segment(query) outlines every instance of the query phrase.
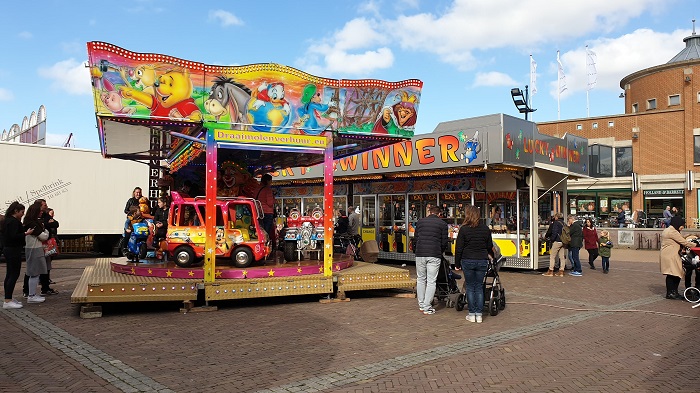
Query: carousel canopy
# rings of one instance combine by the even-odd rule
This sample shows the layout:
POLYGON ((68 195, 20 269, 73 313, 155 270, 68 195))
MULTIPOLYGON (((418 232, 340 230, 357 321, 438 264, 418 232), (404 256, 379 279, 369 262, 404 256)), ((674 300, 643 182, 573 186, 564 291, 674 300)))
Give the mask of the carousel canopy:
POLYGON ((410 139, 414 134, 422 82, 416 79, 394 82, 368 79, 360 80, 340 80, 317 77, 289 67, 273 63, 238 66, 214 66, 158 54, 132 52, 104 42, 90 42, 87 47, 102 154, 107 157, 141 160, 165 160, 172 171, 197 163, 204 148, 206 132, 215 132, 216 147, 228 150, 225 155, 246 165, 253 173, 288 167, 309 166, 323 162, 325 145, 332 139, 335 159, 410 139))

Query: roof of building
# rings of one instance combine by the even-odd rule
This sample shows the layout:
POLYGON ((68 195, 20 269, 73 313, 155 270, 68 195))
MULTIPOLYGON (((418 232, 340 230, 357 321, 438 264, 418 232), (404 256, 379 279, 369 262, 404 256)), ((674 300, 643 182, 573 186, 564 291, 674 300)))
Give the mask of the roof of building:
POLYGON ((680 52, 670 60, 666 63, 668 64, 690 60, 700 59, 700 36, 696 35, 694 21, 693 19, 693 30, 691 36, 685 37, 683 41, 686 43, 686 47, 680 52))

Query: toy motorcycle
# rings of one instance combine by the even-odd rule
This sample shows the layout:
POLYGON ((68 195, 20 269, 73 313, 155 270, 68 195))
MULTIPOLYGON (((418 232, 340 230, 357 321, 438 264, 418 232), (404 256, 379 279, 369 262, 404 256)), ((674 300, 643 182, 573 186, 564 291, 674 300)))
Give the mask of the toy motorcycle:
POLYGON ((130 236, 122 238, 122 249, 123 255, 127 257, 128 260, 137 263, 142 259, 155 257, 155 250, 148 250, 148 241, 151 234, 150 226, 153 225, 147 220, 132 224, 132 230, 130 236))

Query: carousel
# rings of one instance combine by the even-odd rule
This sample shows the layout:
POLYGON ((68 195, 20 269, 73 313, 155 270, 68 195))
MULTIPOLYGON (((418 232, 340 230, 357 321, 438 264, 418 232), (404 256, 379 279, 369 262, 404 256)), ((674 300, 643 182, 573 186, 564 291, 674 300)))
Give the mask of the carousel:
MULTIPOLYGON (((190 305, 203 290, 205 302, 217 300, 327 293, 343 300, 346 291, 413 287, 415 283, 405 269, 358 261, 351 255, 333 252, 333 160, 411 139, 413 135, 422 84, 418 79, 395 82, 376 80, 340 80, 317 77, 287 66, 272 63, 237 66, 215 66, 152 53, 136 53, 104 42, 88 42, 88 52, 101 151, 104 158, 133 160, 148 163, 150 181, 148 195, 152 201, 166 192, 171 198, 166 240, 154 245, 162 259, 153 258, 132 234, 124 246, 129 257, 100 259, 85 269, 70 302, 84 305, 84 317, 99 315, 99 302, 182 301, 190 305), (258 178, 264 174, 274 174, 286 168, 306 168, 323 163, 323 206, 312 215, 316 225, 313 251, 299 245, 297 259, 279 250, 273 234, 261 228, 262 209, 255 193, 259 187, 258 178), (205 189, 191 196, 175 191, 174 184, 197 175, 205 189)), ((144 230, 143 237, 153 236, 154 228, 144 230)))

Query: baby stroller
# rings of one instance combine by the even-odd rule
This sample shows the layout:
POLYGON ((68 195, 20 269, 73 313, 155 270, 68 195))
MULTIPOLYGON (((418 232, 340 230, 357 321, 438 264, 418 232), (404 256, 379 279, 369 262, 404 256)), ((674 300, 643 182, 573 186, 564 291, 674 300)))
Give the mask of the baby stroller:
POLYGON ((435 293, 438 301, 445 302, 446 307, 449 308, 455 307, 460 296, 464 294, 461 292, 457 283, 462 277, 458 274, 454 272, 448 260, 443 256, 441 259, 441 264, 436 281, 436 291, 435 293))
MULTIPOLYGON (((501 255, 500 250, 494 242, 495 255, 492 257, 490 256, 483 282, 483 286, 485 307, 491 316, 495 316, 506 307, 506 301, 505 290, 500 280, 499 273, 500 267, 505 263, 506 258, 501 255)), ((462 311, 467 303, 466 293, 460 295, 455 306, 456 311, 462 311)))

